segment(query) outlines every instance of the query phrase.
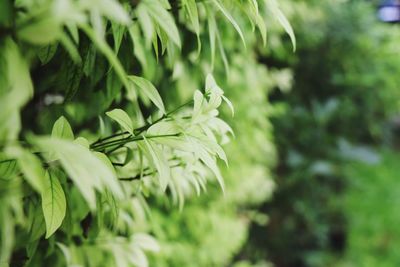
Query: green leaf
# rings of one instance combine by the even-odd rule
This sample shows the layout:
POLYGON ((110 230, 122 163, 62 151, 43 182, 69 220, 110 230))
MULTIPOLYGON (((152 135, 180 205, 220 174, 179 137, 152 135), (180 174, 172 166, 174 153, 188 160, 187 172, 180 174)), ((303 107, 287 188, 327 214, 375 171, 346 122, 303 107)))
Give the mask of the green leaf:
POLYGON ((169 40, 168 36, 164 30, 158 25, 157 24, 156 31, 157 35, 159 40, 160 40, 161 46, 161 54, 163 55, 165 52, 168 46, 169 40))
POLYGON ((219 32, 215 19, 214 15, 209 15, 208 18, 209 37, 210 41, 211 57, 211 65, 213 69, 215 61, 215 55, 216 45, 217 43, 218 47, 227 75, 229 72, 229 66, 227 58, 224 49, 219 32))
POLYGON ((164 156, 164 154, 160 147, 156 144, 151 141, 144 138, 144 142, 146 146, 147 150, 147 151, 150 156, 149 160, 153 163, 158 173, 161 190, 164 192, 166 189, 171 178, 171 174, 170 169, 168 162, 168 161, 164 156))
POLYGON ((89 148, 90 146, 89 142, 86 138, 82 137, 77 137, 74 141, 74 143, 78 144, 86 148, 89 148))
POLYGON ((285 30, 289 36, 291 40, 293 47, 293 51, 297 50, 296 49, 296 40, 294 32, 290 24, 290 23, 279 7, 278 2, 275 0, 273 0, 269 2, 271 11, 285 30))
POLYGON ((13 159, 9 159, 9 158, 1 154, 0 155, 0 179, 7 180, 14 178, 18 173, 17 161, 13 159))
POLYGON ((224 15, 229 21, 231 23, 238 33, 242 41, 244 46, 246 47, 246 44, 245 39, 241 30, 239 26, 235 20, 222 3, 221 1, 217 0, 212 0, 212 1, 224 15))
POLYGON ((78 29, 76 24, 71 22, 65 22, 65 26, 70 34, 73 40, 76 44, 79 44, 79 34, 78 29))
POLYGON ((66 33, 62 33, 59 38, 59 40, 61 44, 68 53, 73 61, 73 62, 77 64, 81 63, 82 60, 77 48, 73 42, 70 38, 66 33))
POLYGON ((127 147, 126 150, 126 156, 124 160, 124 163, 123 164, 125 165, 129 163, 134 157, 133 157, 134 155, 133 150, 127 147))
POLYGON ((263 41, 263 45, 265 46, 266 45, 267 37, 267 30, 264 19, 262 17, 259 13, 259 11, 258 4, 256 0, 253 0, 249 1, 249 7, 247 10, 251 19, 253 23, 257 26, 259 30, 263 41))
POLYGON ((22 27, 17 31, 17 36, 23 40, 37 45, 46 45, 57 40, 62 33, 62 29, 57 19, 52 16, 47 17, 43 16, 43 18, 38 21, 34 22, 22 27))
POLYGON ((72 258, 73 258, 72 253, 72 251, 65 245, 59 242, 56 242, 57 247, 60 249, 64 257, 66 263, 68 267, 73 266, 74 266, 72 258))
POLYGON ((157 252, 160 250, 160 247, 156 240, 151 236, 147 234, 141 233, 135 233, 131 238, 133 243, 137 244, 138 246, 144 250, 150 251, 157 252))
POLYGON ((83 64, 83 72, 88 78, 94 71, 94 70, 96 59, 96 50, 94 45, 92 44, 90 44, 85 57, 83 64))
MULTIPOLYGON (((149 46, 152 42, 155 30, 154 29, 154 25, 148 12, 146 6, 139 4, 136 10, 138 21, 142 30, 144 37, 146 41, 146 45, 149 46)), ((135 24, 131 25, 134 26, 135 24)))
POLYGON ((213 14, 208 14, 208 28, 210 44, 211 56, 211 67, 213 68, 215 64, 215 60, 216 44, 216 34, 217 30, 215 20, 213 14))
MULTIPOLYGON (((54 153, 58 159, 71 180, 72 180, 92 210, 94 210, 96 206, 95 190, 102 192, 108 186, 103 182, 108 179, 117 180, 115 174, 99 159, 86 148, 71 141, 56 138, 46 137, 35 137, 31 140, 44 152, 54 153)), ((119 199, 123 197, 119 192, 113 192, 114 196, 119 199)))
POLYGON ((215 80, 215 79, 212 74, 207 74, 206 78, 205 91, 207 93, 211 94, 222 95, 223 94, 223 90, 219 87, 215 80))
POLYGON ((22 107, 29 99, 33 94, 33 86, 30 75, 28 62, 26 58, 22 56, 16 43, 10 38, 6 38, 0 45, 0 62, 5 62, 6 68, 1 70, 0 80, 4 78, 6 82, 0 90, 1 94, 0 101, 1 112, 0 113, 0 139, 6 138, 9 139, 13 139, 17 138, 20 126, 19 111, 22 107))
POLYGON ((142 90, 143 94, 145 94, 164 115, 166 113, 164 105, 162 99, 157 90, 151 82, 141 77, 131 75, 133 76, 128 76, 129 79, 142 90))
MULTIPOLYGON (((103 176, 99 178, 101 178, 103 183, 109 191, 117 195, 122 196, 123 192, 119 183, 117 179, 103 179, 104 178, 103 176)), ((93 153, 104 165, 104 166, 108 168, 111 173, 113 173, 114 177, 116 177, 116 173, 114 168, 111 162, 108 157, 104 154, 99 152, 93 152, 93 153)))
POLYGON ((196 35, 199 35, 200 33, 200 27, 198 13, 196 2, 195 0, 183 0, 182 3, 186 10, 189 18, 191 22, 196 35))
POLYGON ((77 92, 82 79, 83 73, 82 67, 77 65, 72 61, 70 60, 66 60, 63 64, 61 69, 62 73, 62 78, 59 82, 59 86, 64 89, 65 95, 65 100, 63 101, 69 101, 73 99, 77 92))
POLYGON ((160 28, 162 28, 171 40, 179 47, 181 47, 181 42, 178 30, 173 18, 169 12, 160 5, 158 1, 154 0, 145 0, 141 2, 146 6, 146 7, 150 16, 151 16, 154 21, 156 21, 160 28))
POLYGON ((176 134, 182 132, 182 131, 178 124, 174 121, 161 121, 153 125, 147 130, 147 134, 150 135, 171 135, 176 134))
POLYGON ((128 87, 128 84, 126 76, 127 76, 125 71, 119 60, 113 51, 109 46, 105 40, 97 35, 88 25, 84 24, 83 23, 80 27, 87 35, 93 42, 96 46, 103 54, 107 59, 111 65, 126 88, 128 87))
POLYGON ((128 114, 124 111, 120 109, 115 109, 106 113, 107 117, 108 116, 119 124, 123 129, 127 131, 131 134, 133 135, 133 128, 132 121, 128 114))
POLYGON ((221 96, 222 98, 228 106, 231 112, 232 117, 233 117, 235 113, 234 111, 234 107, 232 103, 228 98, 223 95, 221 96))
POLYGON ((14 7, 11 0, 5 0, 1 2, 0 15, 0 25, 4 26, 8 26, 12 25, 13 18, 14 18, 13 13, 14 7))
POLYGON ((115 23, 111 23, 112 28, 112 32, 114 41, 114 50, 117 55, 118 53, 118 52, 120 48, 122 42, 123 36, 125 32, 125 27, 122 26, 115 23))
POLYGON ((108 72, 106 80, 106 101, 107 105, 106 103, 107 108, 112 102, 120 93, 123 85, 120 80, 118 76, 115 71, 112 70, 108 72))
POLYGON ((196 90, 194 94, 193 101, 194 103, 192 113, 192 120, 193 120, 198 116, 201 114, 203 105, 205 101, 203 94, 198 90, 196 90))
POLYGON ((35 202, 31 202, 30 204, 30 208, 29 215, 31 215, 29 219, 30 224, 29 237, 29 242, 32 242, 40 238, 46 232, 45 219, 44 221, 43 211, 40 205, 36 205, 40 203, 35 202))
POLYGON ((210 155, 204 147, 193 138, 189 138, 189 140, 192 144, 195 149, 194 150, 195 155, 211 170, 216 177, 217 180, 223 192, 225 192, 225 186, 224 181, 217 164, 214 156, 210 155))
POLYGON ((127 13, 119 2, 115 0, 101 0, 96 2, 97 5, 98 3, 98 7, 104 15, 108 17, 109 19, 122 24, 128 24, 130 21, 129 15, 127 13))
POLYGON ((145 72, 148 72, 147 56, 145 48, 143 44, 142 45, 142 40, 139 29, 136 23, 128 29, 130 37, 133 43, 134 47, 134 54, 141 64, 145 72))
POLYGON ((6 152, 8 155, 13 157, 17 159, 18 165, 21 172, 23 173, 26 180, 32 187, 35 190, 39 193, 42 193, 45 187, 44 180, 45 171, 44 170, 41 162, 35 155, 28 151, 22 148, 18 147, 9 147, 6 152))
POLYGON ((62 116, 54 123, 52 131, 51 136, 57 138, 69 140, 73 140, 74 139, 74 135, 73 133, 70 125, 66 118, 63 116, 62 116))
POLYGON ((200 26, 198 12, 197 7, 196 0, 183 0, 182 2, 183 6, 184 6, 192 25, 197 37, 198 47, 198 53, 199 53, 201 49, 200 30, 200 26))
POLYGON ((57 51, 58 45, 56 42, 55 44, 51 44, 43 47, 39 49, 37 53, 38 57, 43 65, 47 64, 53 57, 57 51))
POLYGON ((66 201, 63 189, 59 181, 59 177, 60 175, 59 171, 49 169, 45 175, 45 190, 41 193, 42 201, 42 208, 45 221, 46 225, 46 234, 45 238, 49 238, 61 225, 66 213, 66 201))

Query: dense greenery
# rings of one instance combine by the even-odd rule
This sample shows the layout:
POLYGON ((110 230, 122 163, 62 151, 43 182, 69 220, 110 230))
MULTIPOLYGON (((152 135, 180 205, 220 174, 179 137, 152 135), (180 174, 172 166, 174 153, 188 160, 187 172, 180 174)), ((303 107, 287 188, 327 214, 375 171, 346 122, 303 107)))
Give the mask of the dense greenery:
POLYGON ((399 28, 377 22, 374 6, 380 1, 339 0, 2 0, 0 7, 0 266, 169 266, 184 267, 223 266, 246 267, 394 266, 398 263, 396 219, 396 193, 397 153, 379 148, 383 144, 398 146, 400 95, 400 64, 398 58, 400 35, 399 28), (290 19, 297 36, 296 43, 293 31, 286 17, 290 19))
POLYGON ((179 1, 157 0, 126 1, 106 0, 4 0, 0 5, 0 240, 0 266, 147 266, 150 259, 156 266, 222 266, 230 261, 246 236, 246 227, 251 220, 262 220, 258 214, 246 208, 265 200, 272 189, 268 168, 273 162, 274 153, 267 116, 270 112, 266 96, 267 90, 280 82, 272 82, 274 74, 257 62, 255 50, 266 44, 266 20, 276 19, 294 40, 293 32, 276 1, 233 1, 215 0, 205 1, 185 0, 179 1), (232 130, 222 118, 230 121, 238 138, 227 150, 231 156, 230 169, 221 172, 217 158, 227 162, 227 157, 221 146, 232 139, 232 130), (232 105, 218 84, 225 89, 236 107, 236 118, 231 120, 232 105), (226 192, 223 198, 219 190, 206 185, 217 183, 226 192), (190 200, 209 188, 209 197, 190 200), (148 259, 148 252, 160 252, 148 259), (223 175, 231 178, 224 182, 223 175))
POLYGON ((381 151, 380 161, 376 164, 354 163, 346 165, 346 173, 349 179, 349 184, 344 200, 345 213, 348 220, 348 247, 346 251, 345 256, 338 266, 395 266, 400 260, 400 255, 397 246, 400 241, 400 234, 397 224, 399 217, 396 207, 399 202, 399 181, 398 177, 399 171, 399 153, 391 151, 387 149, 381 151), (372 216, 375 214, 379 214, 379 216, 372 216))
POLYGON ((226 196, 221 196, 219 190, 212 189, 198 199, 186 201, 182 212, 165 209, 153 214, 156 222, 163 226, 157 228, 156 236, 167 249, 154 257, 155 266, 223 266, 228 264, 247 239, 247 225, 254 220, 264 220, 264 217, 257 214, 253 208, 268 198, 273 187, 269 172, 269 166, 274 163, 275 153, 270 134, 271 126, 267 119, 270 108, 267 104, 266 90, 276 83, 272 82, 277 74, 268 72, 264 67, 256 64, 250 60, 251 54, 247 58, 237 55, 230 65, 232 79, 223 86, 228 89, 227 94, 235 107, 235 115, 231 124, 235 133, 234 141, 226 146, 226 151, 229 156, 229 168, 223 172, 226 179, 226 196), (251 94, 244 90, 244 86, 251 88, 251 94))
POLYGON ((398 112, 399 102, 399 79, 400 66, 398 58, 398 46, 400 38, 398 29, 380 23, 376 20, 375 11, 371 5, 362 1, 299 1, 291 6, 292 19, 297 38, 297 52, 291 55, 283 49, 273 49, 265 52, 263 60, 270 66, 281 68, 290 68, 293 72, 293 86, 290 92, 275 90, 271 96, 271 100, 282 112, 272 120, 276 136, 275 140, 279 154, 279 161, 276 171, 277 190, 272 201, 264 205, 262 210, 271 217, 267 227, 255 225, 252 229, 252 244, 243 251, 255 258, 263 257, 269 259, 278 266, 331 266, 331 259, 340 257, 346 246, 348 233, 346 215, 341 200, 344 196, 348 181, 344 163, 350 160, 375 161, 375 156, 359 144, 380 144, 385 138, 384 126, 390 117, 398 112))

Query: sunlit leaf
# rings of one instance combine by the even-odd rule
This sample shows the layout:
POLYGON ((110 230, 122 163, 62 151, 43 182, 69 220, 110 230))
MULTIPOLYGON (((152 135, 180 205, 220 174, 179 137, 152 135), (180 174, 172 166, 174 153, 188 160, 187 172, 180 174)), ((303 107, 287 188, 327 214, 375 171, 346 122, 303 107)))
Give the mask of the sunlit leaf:
POLYGON ((223 192, 225 192, 225 185, 224 181, 217 164, 216 161, 215 157, 214 157, 207 152, 203 147, 204 146, 199 145, 195 140, 191 139, 191 144, 192 142, 193 147, 195 147, 195 153, 197 157, 199 157, 202 162, 212 171, 216 178, 223 192))
MULTIPOLYGON (((95 156, 86 148, 73 142, 56 138, 42 137, 32 138, 34 142, 42 151, 54 153, 69 176, 79 190, 91 209, 95 209, 96 204, 95 191, 103 191, 107 185, 103 183, 108 179, 116 180, 115 174, 99 159, 95 156)), ((123 197, 117 192, 113 192, 117 198, 123 197)))
POLYGON ((127 13, 119 2, 115 0, 101 0, 97 1, 99 9, 100 9, 103 14, 104 14, 110 19, 114 21, 118 22, 122 24, 128 24, 130 21, 129 15, 127 13))
POLYGON ((138 21, 140 25, 146 41, 146 45, 149 46, 152 42, 155 31, 153 22, 149 14, 145 5, 139 5, 136 10, 138 21))
POLYGON ((20 171, 23 173, 26 180, 38 193, 42 193, 45 187, 44 182, 44 178, 45 172, 42 166, 41 162, 35 155, 28 151, 22 148, 18 147, 12 147, 7 150, 7 154, 17 159, 17 161, 20 171))
POLYGON ((147 250, 157 252, 160 250, 160 247, 156 240, 151 236, 147 234, 141 233, 135 233, 132 238, 132 242, 136 244, 144 250, 147 250))
MULTIPOLYGON (((103 179, 102 182, 110 192, 114 195, 114 194, 119 197, 123 195, 123 192, 121 187, 117 179, 109 179, 108 177, 106 180, 104 176, 100 176, 100 179, 103 179)), ((94 155, 100 160, 101 160, 105 167, 107 167, 110 172, 113 173, 114 177, 116 177, 116 173, 112 164, 110 160, 105 154, 98 152, 93 152, 94 155)))
POLYGON ((276 0, 268 1, 268 3, 270 3, 271 12, 273 13, 279 22, 285 30, 289 36, 291 40, 293 47, 293 51, 297 50, 296 49, 296 40, 294 32, 290 23, 279 7, 278 3, 276 0))
POLYGON ((176 122, 172 121, 161 121, 151 126, 147 131, 148 134, 151 135, 163 135, 170 134, 168 135, 176 134, 182 131, 182 130, 176 122))
POLYGON ((171 173, 167 159, 164 156, 162 151, 158 146, 158 145, 154 143, 150 140, 147 140, 145 137, 144 142, 147 149, 147 150, 151 157, 150 159, 153 163, 158 172, 159 182, 160 180, 160 186, 162 191, 165 191, 170 180, 171 173))
POLYGON ((146 6, 146 7, 150 16, 151 16, 153 20, 157 22, 157 23, 165 32, 172 41, 179 47, 181 47, 181 42, 178 30, 172 16, 161 6, 158 1, 154 0, 145 0, 141 2, 146 6))
POLYGON ((0 53, 0 62, 4 62, 6 67, 0 78, 0 79, 5 78, 7 83, 5 87, 0 88, 2 95, 0 98, 0 105, 1 109, 0 116, 0 139, 6 138, 9 139, 16 139, 20 127, 19 110, 28 100, 33 94, 33 86, 29 70, 28 62, 22 55, 16 43, 10 38, 6 38, 1 45, 0 43, 0 49, 3 53, 0 53))
POLYGON ((155 104, 157 108, 159 108, 161 112, 165 114, 166 113, 162 99, 157 90, 151 82, 141 77, 132 75, 128 77, 133 83, 141 89, 144 95, 145 95, 155 104))
POLYGON ((122 128, 123 129, 127 131, 131 134, 133 135, 133 130, 132 121, 128 114, 124 111, 120 109, 115 109, 106 113, 107 117, 108 116, 119 124, 122 128))
POLYGON ((224 15, 236 30, 238 33, 242 41, 244 46, 246 47, 246 44, 245 39, 241 30, 239 26, 235 20, 223 4, 220 0, 212 0, 212 1, 224 15))
POLYGON ((71 127, 69 123, 64 116, 62 116, 54 123, 51 136, 57 138, 69 140, 73 140, 74 139, 74 135, 72 131, 71 127))
POLYGON ((76 143, 86 148, 89 148, 90 146, 89 142, 86 138, 82 137, 77 137, 74 141, 74 143, 76 143))
POLYGON ((51 17, 44 17, 38 21, 32 23, 21 28, 17 33, 18 37, 28 42, 38 45, 46 45, 57 40, 61 35, 62 31, 60 24, 54 17, 50 16, 51 17))
POLYGON ((42 201, 42 208, 46 225, 46 238, 48 238, 60 227, 65 216, 66 210, 66 201, 63 189, 59 181, 59 176, 60 174, 58 170, 53 170, 49 169, 46 173, 45 178, 45 190, 41 193, 42 201))

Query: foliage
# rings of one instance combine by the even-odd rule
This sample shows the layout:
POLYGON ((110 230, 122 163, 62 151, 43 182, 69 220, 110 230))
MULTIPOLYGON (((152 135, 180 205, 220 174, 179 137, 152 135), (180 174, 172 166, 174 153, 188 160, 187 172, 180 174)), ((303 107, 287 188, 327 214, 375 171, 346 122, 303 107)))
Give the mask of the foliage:
MULTIPOLYGON (((156 233, 170 214, 163 215, 155 221, 149 220, 149 208, 169 202, 182 206, 184 199, 205 191, 207 182, 216 180, 224 191, 225 185, 217 160, 228 161, 221 145, 231 138, 232 130, 219 116, 219 109, 222 103, 232 106, 215 80, 212 72, 222 79, 224 71, 229 75, 231 54, 238 52, 238 36, 251 54, 255 40, 251 31, 257 28, 264 43, 266 38, 265 16, 269 11, 288 32, 294 44, 293 32, 275 1, 177 1, 157 0, 127 1, 105 0, 71 0, 17 1, 5 0, 0 5, 0 133, 0 182, 1 197, 0 217, 0 265, 24 266, 148 266, 147 252, 159 252, 160 246, 149 233, 156 233), (187 86, 183 102, 163 101, 173 97, 172 89, 184 80, 187 86)), ((226 216, 228 221, 219 221, 222 209, 216 208, 215 218, 220 230, 225 222, 241 232, 232 248, 227 249, 227 254, 233 253, 244 236, 246 224, 232 223, 237 216, 236 209, 229 207, 226 216)), ((222 83, 239 91, 251 86, 249 79, 222 83)), ((197 218, 205 218, 204 206, 193 206, 197 218)), ((242 119, 263 120, 262 113, 258 117, 250 113, 242 119)), ((259 149, 262 154, 271 147, 267 137, 266 146, 259 149)), ((258 92, 263 94, 265 81, 260 81, 258 92)), ((250 70, 260 68, 252 61, 248 64, 250 70)), ((225 253, 215 264, 229 260, 225 253)), ((268 180, 261 194, 270 192, 268 180)), ((265 179, 263 168, 257 179, 265 179)), ((260 98, 258 105, 266 104, 265 98, 260 98)), ((243 64, 245 57, 238 58, 237 64, 243 64)), ((260 131, 268 129, 269 125, 261 125, 260 131)), ((180 220, 188 217, 178 214, 180 220)))
POLYGON ((338 257, 345 248, 347 237, 346 220, 342 205, 338 200, 343 195, 347 179, 343 168, 345 162, 351 160, 376 161, 375 155, 359 144, 378 144, 384 139, 383 124, 398 111, 399 97, 399 76, 392 73, 399 73, 400 65, 397 58, 399 37, 398 30, 379 23, 370 4, 358 1, 299 1, 289 7, 297 36, 297 53, 293 55, 285 53, 283 49, 275 49, 264 51, 263 61, 270 66, 281 68, 291 68, 293 72, 293 89, 288 93, 277 88, 271 95, 271 101, 276 104, 279 111, 272 121, 276 135, 276 143, 279 154, 279 161, 276 171, 278 188, 274 195, 273 201, 264 205, 262 211, 268 214, 270 219, 267 227, 254 225, 252 232, 253 244, 247 247, 244 252, 254 259, 262 257, 269 259, 278 266, 329 266, 329 256, 338 257))
POLYGON ((398 183, 398 164, 399 156, 397 152, 383 150, 381 153, 381 159, 379 163, 374 165, 358 163, 349 164, 346 168, 346 172, 348 176, 349 186, 344 199, 344 205, 346 214, 348 218, 349 231, 348 244, 345 256, 338 266, 394 266, 399 260, 400 255, 396 247, 399 242, 400 234, 396 225, 399 215, 395 208, 399 200, 398 183), (379 213, 379 216, 371 216, 371 212, 379 213))
MULTIPOLYGON (((235 116, 231 123, 235 133, 234 142, 229 143, 225 148, 229 157, 229 168, 223 171, 226 181, 226 194, 222 197, 216 188, 211 188, 206 195, 186 201, 182 212, 173 212, 161 204, 159 211, 152 213, 153 220, 164 227, 157 227, 155 235, 165 249, 153 259, 153 266, 222 266, 229 265, 230 261, 235 260, 234 256, 247 239, 248 226, 251 221, 265 222, 266 218, 256 212, 256 206, 270 197, 273 186, 268 167, 274 164, 275 154, 271 136, 271 125, 267 119, 271 108, 268 104, 266 90, 275 84, 274 80, 276 73, 267 71, 266 67, 255 62, 254 55, 247 54, 243 51, 232 58, 230 66, 230 78, 223 87, 231 89, 226 93, 235 107, 235 116), (252 93, 248 94, 244 87, 250 87, 252 93)), ((186 90, 186 79, 183 74, 182 80, 178 81, 178 89, 186 90)), ((230 117, 230 110, 226 109, 223 115, 230 117)))

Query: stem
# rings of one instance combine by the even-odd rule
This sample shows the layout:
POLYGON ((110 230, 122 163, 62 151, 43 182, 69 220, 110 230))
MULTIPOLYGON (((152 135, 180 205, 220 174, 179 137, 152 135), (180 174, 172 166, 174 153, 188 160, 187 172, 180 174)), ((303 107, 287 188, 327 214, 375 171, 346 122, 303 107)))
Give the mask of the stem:
POLYGON ((136 135, 140 134, 148 129, 155 124, 161 121, 166 118, 167 118, 167 114, 165 114, 158 119, 151 123, 145 125, 136 129, 134 129, 134 134, 136 135))
POLYGON ((145 138, 150 139, 154 138, 171 137, 176 137, 181 135, 181 133, 177 133, 175 134, 155 135, 143 136, 145 135, 137 136, 132 136, 127 138, 116 140, 115 140, 97 145, 91 148, 96 151, 103 150, 108 147, 118 145, 122 145, 131 142, 139 141, 144 139, 145 138))
POLYGON ((167 113, 167 117, 168 116, 172 115, 184 107, 188 105, 190 105, 194 103, 194 100, 191 100, 179 106, 173 110, 167 113))
POLYGON ((98 139, 98 140, 91 144, 91 146, 93 146, 97 145, 97 144, 107 140, 112 139, 112 138, 121 136, 127 134, 128 134, 130 133, 126 131, 124 132, 113 134, 107 137, 98 139))
MULTIPOLYGON (((145 173, 140 173, 134 176, 130 177, 117 178, 121 181, 127 181, 140 180, 141 177, 144 177, 153 175, 157 173, 158 172, 154 170, 154 171, 149 172, 145 173)), ((179 163, 168 167, 173 168, 180 167, 184 165, 183 163, 179 163)))
POLYGON ((114 148, 113 148, 109 151, 108 151, 104 153, 108 155, 121 148, 124 147, 124 144, 120 144, 122 145, 119 145, 114 148))
POLYGON ((126 164, 122 163, 112 162, 113 167, 114 166, 122 167, 126 164))
MULTIPOLYGON (((165 114, 153 122, 145 125, 141 127, 134 129, 134 135, 138 135, 149 129, 150 127, 174 114, 184 107, 193 104, 194 100, 191 100, 181 105, 169 112, 165 114)), ((103 142, 129 133, 125 131, 126 132, 117 133, 104 138, 99 139, 90 145, 90 148, 96 150, 103 146, 104 145, 109 146, 109 144, 115 144, 113 145, 119 144, 122 140, 126 139, 127 140, 132 137, 136 137, 131 135, 125 138, 121 139, 114 140, 110 142, 107 142, 103 143, 103 142)), ((130 140, 133 141, 137 141, 135 140, 130 140)))
POLYGON ((192 100, 189 101, 179 106, 173 110, 165 114, 158 119, 151 123, 143 126, 134 130, 135 135, 136 134, 139 134, 148 129, 155 124, 169 117, 174 114, 178 111, 184 107, 188 105, 193 104, 194 101, 192 100))

